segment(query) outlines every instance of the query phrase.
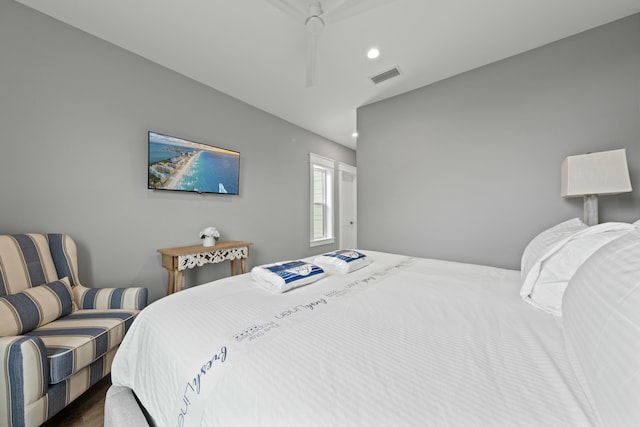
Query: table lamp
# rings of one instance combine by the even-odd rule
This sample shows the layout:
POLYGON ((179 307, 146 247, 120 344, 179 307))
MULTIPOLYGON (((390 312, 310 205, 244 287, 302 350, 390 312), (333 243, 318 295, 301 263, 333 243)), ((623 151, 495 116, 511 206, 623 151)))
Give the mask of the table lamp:
POLYGON ((561 172, 561 197, 571 197, 584 196, 584 222, 588 225, 594 225, 598 223, 598 195, 610 195, 632 191, 627 162, 625 149, 614 150, 567 157, 562 163, 561 172))

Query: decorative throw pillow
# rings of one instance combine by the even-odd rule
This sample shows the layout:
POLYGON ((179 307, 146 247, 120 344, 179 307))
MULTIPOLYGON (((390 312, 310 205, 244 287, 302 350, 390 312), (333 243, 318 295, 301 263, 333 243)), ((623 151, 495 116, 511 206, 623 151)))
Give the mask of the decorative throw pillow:
POLYGON ((329 272, 336 273, 346 274, 367 266, 371 263, 370 259, 363 253, 353 250, 339 250, 337 251, 323 254, 315 258, 314 262, 329 272))
POLYGON ((326 275, 323 269, 313 264, 302 261, 287 261, 285 262, 257 266, 252 269, 252 276, 255 281, 270 292, 279 293, 283 293, 292 289, 312 283, 320 279, 326 275))
POLYGON ((568 283, 578 268, 598 249, 608 243, 626 234, 634 229, 633 225, 626 223, 603 223, 573 233, 550 248, 533 266, 525 277, 521 291, 521 295, 525 301, 545 311, 557 316, 561 316, 561 306, 564 293, 568 283))
POLYGON ((71 286, 67 277, 57 281, 33 287, 15 294, 0 297, 0 336, 13 336, 23 334, 71 313, 73 309, 71 286))

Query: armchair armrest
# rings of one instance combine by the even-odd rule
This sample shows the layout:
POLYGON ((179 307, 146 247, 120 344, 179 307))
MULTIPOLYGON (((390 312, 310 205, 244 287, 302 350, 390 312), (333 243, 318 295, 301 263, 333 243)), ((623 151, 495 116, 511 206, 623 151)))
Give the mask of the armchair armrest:
POLYGON ((73 289, 74 300, 80 309, 126 309, 141 310, 147 305, 148 289, 141 287, 119 288, 88 288, 78 284, 73 289))
POLYGON ((49 376, 46 347, 39 337, 23 336, 0 337, 0 425, 12 426, 39 425, 45 420, 40 417, 47 412, 44 396, 48 390, 49 376))

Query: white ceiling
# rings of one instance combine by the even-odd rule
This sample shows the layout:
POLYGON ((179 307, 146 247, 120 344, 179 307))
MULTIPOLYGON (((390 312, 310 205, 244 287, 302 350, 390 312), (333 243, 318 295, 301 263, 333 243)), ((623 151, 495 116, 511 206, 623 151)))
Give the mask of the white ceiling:
MULTIPOLYGON (((311 89, 305 86, 306 42, 304 18, 295 18, 272 4, 275 0, 17 0, 17 1, 315 133, 352 148, 357 146, 352 134, 356 129, 356 111, 358 107, 393 96, 531 49, 632 14, 640 12, 640 0, 361 0, 356 2, 355 15, 331 22, 331 11, 352 0, 323 0, 322 4, 326 14, 326 26, 320 38, 317 54, 317 82, 311 89), (368 78, 395 66, 399 67, 402 75, 375 86, 368 78), (381 56, 373 61, 366 58, 366 50, 373 46, 380 48, 381 56)), ((305 5, 309 0, 284 0, 305 5)))

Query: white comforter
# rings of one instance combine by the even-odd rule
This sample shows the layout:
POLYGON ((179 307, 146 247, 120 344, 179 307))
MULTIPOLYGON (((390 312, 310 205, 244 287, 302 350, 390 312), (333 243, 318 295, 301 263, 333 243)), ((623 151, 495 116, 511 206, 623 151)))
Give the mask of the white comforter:
POLYGON ((374 260, 370 266, 344 276, 332 275, 284 294, 273 295, 256 286, 249 273, 191 288, 153 303, 138 316, 117 353, 112 369, 112 383, 132 388, 158 426, 581 426, 594 424, 593 411, 565 354, 560 321, 524 303, 519 297, 520 277, 517 271, 364 251, 374 260))

